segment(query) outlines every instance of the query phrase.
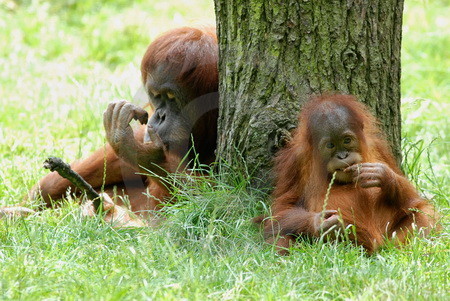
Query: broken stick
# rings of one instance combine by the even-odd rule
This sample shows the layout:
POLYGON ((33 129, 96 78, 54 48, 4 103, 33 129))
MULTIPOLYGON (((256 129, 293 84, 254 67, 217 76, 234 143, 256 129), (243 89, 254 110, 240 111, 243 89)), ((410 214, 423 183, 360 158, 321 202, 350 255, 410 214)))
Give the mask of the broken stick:
POLYGON ((101 203, 101 196, 94 190, 92 186, 88 183, 77 173, 71 169, 70 165, 66 163, 61 159, 57 157, 49 157, 44 163, 44 168, 48 169, 51 171, 56 171, 62 177, 70 181, 74 186, 78 188, 82 191, 85 192, 88 198, 93 201, 93 205, 96 212, 99 210, 101 203))

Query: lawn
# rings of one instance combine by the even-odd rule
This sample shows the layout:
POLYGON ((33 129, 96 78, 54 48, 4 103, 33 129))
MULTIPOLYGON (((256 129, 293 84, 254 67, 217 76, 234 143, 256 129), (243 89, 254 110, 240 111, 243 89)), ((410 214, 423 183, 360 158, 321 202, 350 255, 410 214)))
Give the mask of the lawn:
MULTIPOLYGON (((432 200, 442 214, 443 231, 428 238, 416 238, 403 249, 387 248, 370 257, 356 247, 346 244, 300 242, 289 258, 275 255, 272 248, 264 244, 260 230, 249 221, 267 205, 266 196, 259 191, 248 188, 248 177, 237 175, 226 184, 217 176, 181 188, 177 193, 178 202, 164 210, 165 222, 155 229, 116 230, 96 219, 85 219, 80 215, 79 206, 69 201, 63 206, 26 219, 0 220, 0 299, 29 300, 77 300, 81 299, 108 300, 162 299, 217 300, 237 299, 252 300, 348 299, 355 300, 441 300, 450 298, 450 240, 449 236, 450 204, 450 101, 450 56, 450 4, 446 1, 408 0, 405 7, 402 59, 402 96, 404 169, 423 194, 432 200)), ((159 33, 175 26, 214 22, 213 0, 129 1, 22 1, 0 0, 0 206, 20 202, 31 187, 46 173, 41 164, 49 154, 71 161, 105 145, 101 116, 106 106, 112 99, 123 98, 142 104, 143 100, 135 96, 140 87, 139 63, 146 46, 159 33)))

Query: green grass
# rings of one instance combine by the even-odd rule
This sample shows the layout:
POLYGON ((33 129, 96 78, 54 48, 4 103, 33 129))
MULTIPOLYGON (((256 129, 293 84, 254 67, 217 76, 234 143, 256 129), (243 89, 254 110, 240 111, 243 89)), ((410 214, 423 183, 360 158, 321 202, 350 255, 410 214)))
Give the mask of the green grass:
MULTIPOLYGON (((43 211, 39 215, 14 221, 0 221, 0 299, 29 300, 43 299, 86 300, 186 299, 211 300, 235 299, 268 300, 290 299, 415 300, 441 300, 449 298, 450 261, 449 250, 450 165, 449 86, 450 7, 446 1, 410 1, 406 3, 402 59, 403 131, 405 160, 403 166, 411 179, 437 206, 444 217, 444 231, 429 238, 417 238, 403 249, 387 248, 371 258, 352 245, 301 242, 288 258, 275 255, 271 247, 263 244, 260 231, 249 220, 266 207, 265 194, 248 188, 248 178, 237 175, 232 184, 226 184, 218 177, 213 177, 214 190, 208 180, 200 180, 177 191, 177 204, 166 208, 162 213, 167 220, 157 229, 116 230, 98 220, 81 218, 78 205, 68 203, 59 209, 43 211)), ((0 1, 0 205, 16 204, 46 171, 41 168, 43 160, 51 153, 68 161, 79 158, 104 144, 101 116, 106 104, 117 98, 133 99, 140 86, 139 63, 146 46, 161 31, 201 19, 201 23, 214 21, 212 1, 201 0, 191 1, 111 1, 0 1)))

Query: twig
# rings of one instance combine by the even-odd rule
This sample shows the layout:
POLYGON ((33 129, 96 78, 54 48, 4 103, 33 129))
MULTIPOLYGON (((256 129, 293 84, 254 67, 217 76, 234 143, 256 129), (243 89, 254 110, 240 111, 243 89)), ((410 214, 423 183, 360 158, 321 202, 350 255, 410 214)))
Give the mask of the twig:
POLYGON ((86 193, 87 197, 93 201, 94 210, 95 209, 97 213, 101 204, 101 198, 99 194, 94 190, 92 186, 83 179, 79 174, 72 170, 70 166, 61 159, 56 157, 49 157, 44 163, 44 168, 48 169, 51 171, 56 171, 62 177, 70 181, 74 186, 78 188, 82 191, 86 193))

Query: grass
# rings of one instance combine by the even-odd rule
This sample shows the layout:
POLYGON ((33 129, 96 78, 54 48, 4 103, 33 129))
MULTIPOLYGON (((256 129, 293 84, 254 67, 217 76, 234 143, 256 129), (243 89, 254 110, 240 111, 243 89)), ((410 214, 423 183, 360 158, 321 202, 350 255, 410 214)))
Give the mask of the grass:
MULTIPOLYGON (((211 179, 217 185, 212 190, 210 181, 200 180, 177 191, 177 204, 165 208, 166 220, 158 229, 117 230, 95 219, 86 219, 80 216, 79 207, 69 202, 58 209, 45 211, 31 218, 0 222, 0 299, 28 300, 85 299, 108 300, 163 299, 215 300, 240 299, 263 300, 336 299, 368 300, 404 299, 441 300, 449 297, 448 291, 450 275, 448 222, 449 218, 450 140, 449 111, 449 59, 446 55, 450 46, 449 21, 450 6, 444 1, 411 1, 406 2, 402 59, 403 130, 405 159, 403 166, 411 179, 438 207, 444 217, 444 231, 429 238, 417 238, 401 250, 389 247, 372 257, 365 256, 360 249, 346 244, 300 242, 289 258, 276 256, 271 247, 263 244, 260 231, 249 220, 267 206, 264 194, 248 188, 248 178, 237 174, 232 184, 225 184, 218 176, 211 179)), ((59 156, 69 161, 88 153, 104 144, 101 114, 107 103, 116 98, 134 99, 138 104, 146 101, 135 95, 139 88, 139 62, 146 46, 160 31, 191 22, 192 18, 214 21, 212 1, 133 1, 77 1, 20 1, 0 0, 0 129, 0 205, 16 204, 46 171, 40 167, 48 154, 59 156)))

